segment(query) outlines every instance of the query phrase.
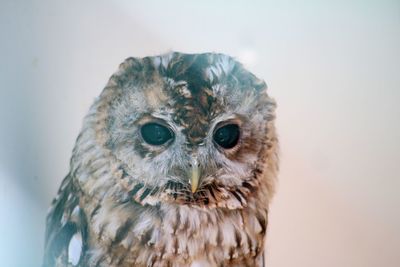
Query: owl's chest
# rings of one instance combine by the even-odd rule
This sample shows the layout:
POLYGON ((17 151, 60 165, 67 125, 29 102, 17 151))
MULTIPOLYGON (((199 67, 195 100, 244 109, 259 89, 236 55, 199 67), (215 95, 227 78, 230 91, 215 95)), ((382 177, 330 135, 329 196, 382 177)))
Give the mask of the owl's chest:
MULTIPOLYGON (((163 206, 157 213, 153 209, 144 211, 136 217, 134 221, 130 220, 117 226, 115 222, 111 221, 102 228, 102 238, 91 239, 90 246, 96 256, 102 254, 101 259, 105 266, 222 266, 257 266, 262 254, 265 225, 261 225, 255 213, 250 210, 223 211, 215 210, 201 210, 184 206, 182 207, 163 206)), ((92 235, 97 235, 93 228, 92 235)))

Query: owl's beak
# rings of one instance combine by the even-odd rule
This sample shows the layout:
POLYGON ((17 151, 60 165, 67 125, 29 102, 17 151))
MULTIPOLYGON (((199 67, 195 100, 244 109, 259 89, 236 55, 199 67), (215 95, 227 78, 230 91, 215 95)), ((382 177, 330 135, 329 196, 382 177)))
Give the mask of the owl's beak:
POLYGON ((200 171, 199 164, 197 158, 193 158, 191 164, 191 170, 190 179, 191 189, 192 193, 195 193, 197 191, 199 183, 200 175, 200 171))

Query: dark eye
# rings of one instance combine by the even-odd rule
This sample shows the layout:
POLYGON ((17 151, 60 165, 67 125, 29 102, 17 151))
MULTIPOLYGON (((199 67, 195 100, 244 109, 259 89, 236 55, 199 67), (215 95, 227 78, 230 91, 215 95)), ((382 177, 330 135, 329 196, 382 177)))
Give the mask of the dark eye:
POLYGON ((226 149, 232 148, 238 143, 240 134, 239 126, 235 124, 228 124, 216 130, 213 137, 214 140, 217 144, 226 149))
POLYGON ((148 143, 152 145, 161 145, 173 138, 173 134, 170 129, 164 126, 157 123, 150 123, 143 125, 141 128, 141 134, 144 140, 148 143))

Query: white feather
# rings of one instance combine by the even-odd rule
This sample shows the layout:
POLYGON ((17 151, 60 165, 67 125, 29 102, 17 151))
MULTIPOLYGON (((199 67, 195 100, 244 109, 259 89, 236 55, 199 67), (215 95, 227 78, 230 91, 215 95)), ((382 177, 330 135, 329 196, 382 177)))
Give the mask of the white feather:
POLYGON ((198 260, 194 261, 191 265, 191 267, 206 267, 213 266, 208 262, 203 260, 199 261, 201 260, 198 260))
POLYGON ((74 266, 76 266, 79 262, 82 252, 82 237, 80 232, 79 232, 75 234, 74 234, 70 241, 68 248, 68 261, 74 266))

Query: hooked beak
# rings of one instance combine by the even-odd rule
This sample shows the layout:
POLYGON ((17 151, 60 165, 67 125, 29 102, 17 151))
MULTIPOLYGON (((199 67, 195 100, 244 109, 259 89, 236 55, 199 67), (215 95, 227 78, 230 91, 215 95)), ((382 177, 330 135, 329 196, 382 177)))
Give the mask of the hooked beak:
POLYGON ((193 158, 191 164, 191 168, 190 179, 191 189, 192 193, 195 193, 197 191, 199 183, 200 175, 200 171, 199 164, 197 158, 193 158))

